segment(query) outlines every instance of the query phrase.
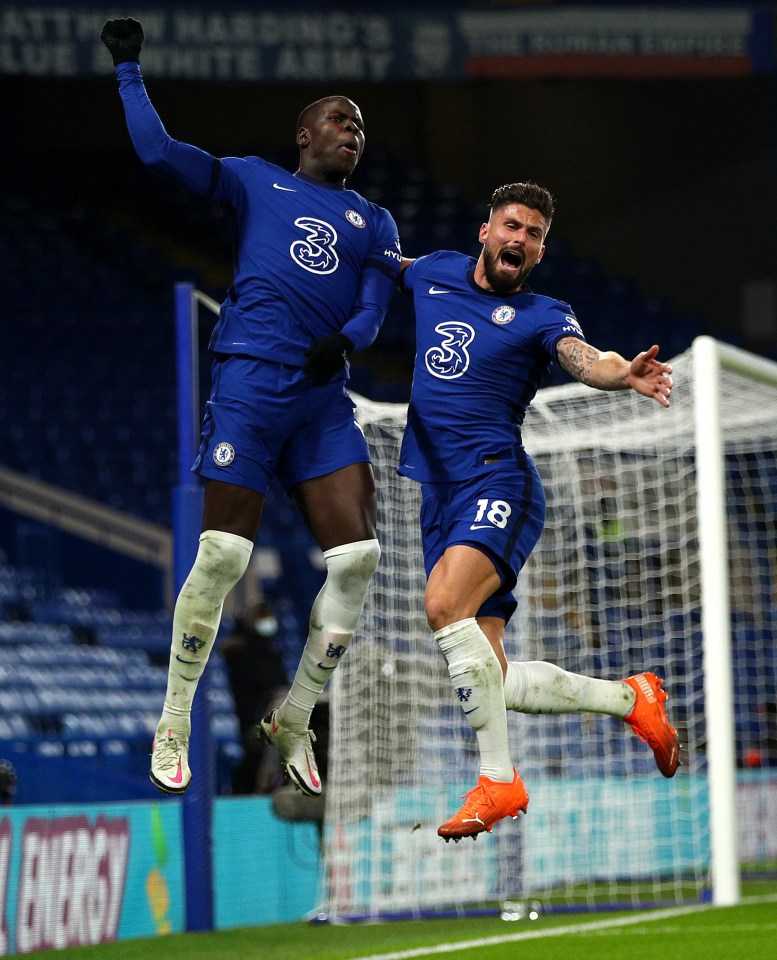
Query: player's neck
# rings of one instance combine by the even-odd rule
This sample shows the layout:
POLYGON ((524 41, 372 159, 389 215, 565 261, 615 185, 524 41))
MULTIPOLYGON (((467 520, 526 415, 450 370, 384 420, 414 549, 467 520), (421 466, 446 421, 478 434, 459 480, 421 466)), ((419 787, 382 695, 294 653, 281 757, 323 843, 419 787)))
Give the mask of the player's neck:
POLYGON ((294 176, 313 184, 334 191, 341 191, 347 189, 345 182, 341 179, 331 181, 324 179, 318 178, 304 171, 297 170, 294 176))
POLYGON ((328 173, 317 168, 308 168, 301 165, 296 172, 296 176, 302 176, 308 180, 339 188, 344 188, 346 179, 347 178, 338 173, 328 173))

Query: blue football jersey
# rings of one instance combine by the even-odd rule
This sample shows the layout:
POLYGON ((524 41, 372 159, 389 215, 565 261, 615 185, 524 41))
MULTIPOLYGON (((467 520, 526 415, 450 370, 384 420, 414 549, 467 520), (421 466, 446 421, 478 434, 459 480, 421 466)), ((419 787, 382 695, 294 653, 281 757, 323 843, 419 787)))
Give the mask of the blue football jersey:
POLYGON ((141 160, 152 170, 198 196, 218 201, 230 209, 234 228, 234 280, 211 338, 210 349, 224 354, 243 355, 303 367, 306 351, 313 341, 344 329, 358 351, 367 347, 374 338, 392 292, 391 284, 363 284, 365 268, 374 267, 395 280, 401 267, 401 252, 396 224, 389 212, 341 185, 331 185, 302 174, 293 174, 258 157, 218 159, 194 146, 171 138, 148 98, 138 63, 121 63, 116 70, 131 140, 141 160))
POLYGON ((258 157, 221 159, 221 174, 212 198, 231 207, 241 228, 235 261, 235 277, 211 341, 211 349, 221 353, 242 354, 300 366, 304 364, 304 352, 314 340, 341 330, 352 314, 365 265, 373 265, 396 278, 402 260, 396 224, 388 212, 351 190, 325 184, 302 174, 293 174, 258 157))
POLYGON ((416 319, 416 355, 408 420, 401 449, 399 473, 422 482, 461 481, 490 468, 494 458, 521 443, 520 429, 526 412, 554 358, 557 341, 569 336, 585 339, 570 305, 528 290, 506 297, 483 290, 473 281, 475 259, 456 252, 440 251, 413 261, 403 274, 403 288, 413 294, 416 319))

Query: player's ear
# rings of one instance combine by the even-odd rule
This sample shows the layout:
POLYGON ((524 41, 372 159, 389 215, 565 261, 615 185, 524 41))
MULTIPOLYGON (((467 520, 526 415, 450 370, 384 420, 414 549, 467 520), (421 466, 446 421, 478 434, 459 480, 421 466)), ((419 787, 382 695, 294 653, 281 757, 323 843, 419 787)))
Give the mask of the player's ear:
POLYGON ((538 264, 542 259, 545 253, 545 245, 543 244, 539 252, 536 263, 537 262, 538 264))
POLYGON ((296 142, 299 147, 305 147, 309 144, 310 140, 310 133, 306 127, 300 127, 297 134, 296 142))
POLYGON ((488 231, 488 223, 483 223, 480 228, 479 235, 479 241, 482 245, 484 243, 487 237, 488 231))

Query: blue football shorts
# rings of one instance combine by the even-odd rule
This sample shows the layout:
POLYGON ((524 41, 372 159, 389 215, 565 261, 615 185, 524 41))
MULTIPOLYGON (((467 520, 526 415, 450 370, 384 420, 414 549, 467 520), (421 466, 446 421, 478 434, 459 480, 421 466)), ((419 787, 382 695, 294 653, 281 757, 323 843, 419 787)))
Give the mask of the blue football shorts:
POLYGON ((520 572, 541 536, 545 520, 546 504, 542 483, 533 461, 522 450, 508 471, 502 468, 482 473, 465 482, 423 483, 421 522, 425 568, 427 578, 448 546, 463 544, 479 549, 491 559, 502 580, 501 586, 479 609, 476 616, 496 616, 508 621, 518 605, 512 592, 520 572))
POLYGON ((200 448, 192 470, 200 476, 242 486, 264 494, 275 475, 287 491, 303 481, 328 474, 354 463, 371 461, 366 441, 355 419, 355 409, 342 380, 335 380, 321 387, 311 387, 300 368, 244 356, 220 355, 214 363, 211 393, 203 420, 200 448))

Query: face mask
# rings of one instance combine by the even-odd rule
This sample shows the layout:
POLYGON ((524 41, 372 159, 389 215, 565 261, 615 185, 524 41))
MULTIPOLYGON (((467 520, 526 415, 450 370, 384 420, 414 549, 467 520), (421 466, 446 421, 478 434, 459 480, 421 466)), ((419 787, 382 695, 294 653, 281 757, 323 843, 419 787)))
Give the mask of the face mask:
POLYGON ((277 632, 278 624, 275 617, 263 617, 255 620, 254 623, 254 629, 261 637, 269 637, 275 635, 277 632))

